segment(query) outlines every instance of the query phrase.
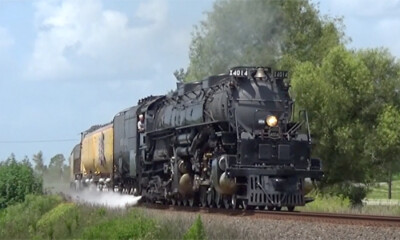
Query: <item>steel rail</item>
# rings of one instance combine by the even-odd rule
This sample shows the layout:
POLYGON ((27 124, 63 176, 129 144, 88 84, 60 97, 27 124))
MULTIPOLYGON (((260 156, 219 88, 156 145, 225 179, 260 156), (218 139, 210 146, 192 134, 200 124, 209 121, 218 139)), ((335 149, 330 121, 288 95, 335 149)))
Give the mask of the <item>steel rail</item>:
POLYGON ((328 213, 318 212, 306 212, 296 211, 292 212, 284 211, 251 210, 234 209, 212 208, 193 207, 183 206, 177 206, 144 203, 142 203, 137 207, 150 208, 165 211, 188 212, 206 214, 215 214, 242 217, 251 217, 268 219, 279 220, 307 221, 309 222, 328 223, 352 225, 381 226, 379 227, 400 227, 400 216, 373 215, 357 214, 328 213))

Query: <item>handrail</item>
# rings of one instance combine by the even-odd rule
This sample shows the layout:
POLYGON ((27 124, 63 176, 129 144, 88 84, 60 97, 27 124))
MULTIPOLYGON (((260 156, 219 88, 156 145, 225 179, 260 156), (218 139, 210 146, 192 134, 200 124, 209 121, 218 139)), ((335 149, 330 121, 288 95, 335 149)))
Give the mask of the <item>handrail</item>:
POLYGON ((311 133, 309 123, 308 116, 308 112, 305 110, 304 109, 306 119, 307 129, 308 137, 310 143, 311 141, 311 133))
POLYGON ((234 112, 235 120, 235 124, 237 139, 237 141, 240 141, 239 134, 238 125, 237 118, 236 109, 237 111, 236 107, 234 112))
POLYGON ((308 118, 308 114, 306 110, 300 110, 299 113, 299 120, 300 122, 296 122, 287 132, 287 134, 291 135, 293 133, 298 131, 303 124, 306 124, 307 132, 307 137, 309 142, 311 142, 311 134, 309 122, 308 118), (301 121, 300 120, 301 118, 301 121))

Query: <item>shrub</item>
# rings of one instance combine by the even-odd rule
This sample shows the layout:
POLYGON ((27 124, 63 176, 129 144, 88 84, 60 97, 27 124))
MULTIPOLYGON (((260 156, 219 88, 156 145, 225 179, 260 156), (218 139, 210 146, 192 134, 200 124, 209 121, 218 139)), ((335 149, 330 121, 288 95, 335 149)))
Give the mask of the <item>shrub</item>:
POLYGON ((18 162, 16 161, 14 156, 12 155, 8 160, 0 164, 0 209, 11 205, 16 203, 23 202, 27 194, 38 194, 42 193, 42 181, 40 177, 35 176, 34 172, 31 166, 28 161, 18 162))
POLYGON ((205 239, 205 231, 200 217, 199 215, 192 225, 184 235, 183 238, 185 240, 201 240, 205 239))
POLYGON ((362 201, 366 196, 368 192, 368 188, 362 185, 348 185, 343 187, 343 194, 347 197, 349 198, 351 206, 353 207, 357 207, 362 206, 362 201))
POLYGON ((57 205, 62 201, 61 197, 57 196, 45 196, 27 195, 24 202, 10 206, 3 210, 0 214, 0 239, 27 239, 36 233, 37 228, 36 223, 41 217, 45 213, 53 208, 57 205))
POLYGON ((362 206, 362 200, 366 197, 368 192, 370 191, 369 186, 369 185, 361 183, 355 183, 348 181, 327 186, 323 186, 322 190, 321 188, 323 194, 334 195, 342 197, 344 199, 348 199, 351 207, 358 207, 362 206))

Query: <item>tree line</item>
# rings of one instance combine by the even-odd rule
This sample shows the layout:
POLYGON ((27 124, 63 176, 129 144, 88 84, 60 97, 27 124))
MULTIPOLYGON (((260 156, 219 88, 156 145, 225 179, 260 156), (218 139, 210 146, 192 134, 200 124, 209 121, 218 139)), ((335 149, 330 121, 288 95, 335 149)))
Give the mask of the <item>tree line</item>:
POLYGON ((60 185, 64 185, 69 186, 66 184, 69 180, 69 167, 66 163, 65 157, 61 154, 58 154, 52 157, 48 165, 44 164, 43 154, 40 150, 37 154, 34 154, 32 160, 34 164, 33 166, 27 155, 23 160, 19 161, 16 158, 14 154, 12 154, 4 161, 0 161, 0 210, 19 202, 23 202, 28 194, 43 194, 44 191, 58 190, 60 185))
POLYGON ((388 197, 391 198, 392 175, 400 170, 398 158, 400 150, 400 62, 385 48, 365 49, 349 49, 346 45, 352 40, 344 34, 343 18, 322 16, 317 5, 307 0, 286 1, 266 0, 239 1, 233 0, 217 0, 211 11, 206 14, 206 19, 195 26, 189 51, 190 62, 188 68, 175 71, 177 79, 185 82, 198 81, 210 75, 219 74, 234 66, 243 65, 270 66, 276 69, 284 69, 290 72, 291 95, 295 100, 297 109, 307 109, 309 116, 313 139, 315 144, 313 154, 322 159, 325 177, 320 186, 331 192, 337 192, 352 197, 355 193, 364 196, 369 185, 377 181, 386 181, 389 185, 388 197))

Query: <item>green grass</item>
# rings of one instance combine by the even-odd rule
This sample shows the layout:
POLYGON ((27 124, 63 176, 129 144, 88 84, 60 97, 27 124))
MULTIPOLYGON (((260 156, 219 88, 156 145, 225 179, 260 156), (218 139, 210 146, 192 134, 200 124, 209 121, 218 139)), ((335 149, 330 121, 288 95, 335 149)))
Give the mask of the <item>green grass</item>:
POLYGON ((334 196, 324 195, 312 193, 313 194, 310 194, 315 200, 312 202, 303 207, 298 207, 298 210, 302 211, 319 212, 332 212, 336 213, 345 212, 349 211, 350 207, 350 202, 348 198, 343 198, 339 196, 334 196))
MULTIPOLYGON (((326 194, 324 195, 313 192, 308 195, 312 197, 316 200, 303 207, 297 207, 297 210, 301 211, 320 212, 345 213, 365 214, 378 215, 391 215, 400 216, 400 205, 366 205, 362 206, 352 207, 349 199, 344 197, 326 194)), ((381 186, 373 187, 365 199, 387 199, 387 186, 381 184, 381 186)), ((400 181, 396 179, 395 183, 395 187, 393 193, 393 198, 399 199, 399 191, 400 181)))
MULTIPOLYGON (((366 198, 369 199, 387 199, 388 197, 388 184, 386 183, 379 183, 381 184, 376 184, 372 187, 370 192, 368 193, 366 198)), ((392 182, 392 199, 395 199, 400 200, 400 180, 396 180, 392 182)))
POLYGON ((356 207, 351 207, 349 199, 336 196, 327 196, 317 195, 315 197, 315 201, 312 202, 303 207, 299 207, 296 209, 300 211, 315 212, 321 212, 342 213, 357 214, 380 215, 389 215, 400 216, 400 206, 376 205, 377 206, 367 205, 356 207))
POLYGON ((134 211, 132 211, 123 217, 102 222, 96 225, 86 228, 82 235, 82 239, 151 239, 155 238, 156 234, 155 230, 156 228, 156 223, 152 219, 146 218, 134 211))
POLYGON ((394 181, 399 180, 400 180, 400 174, 394 174, 396 175, 392 175, 394 176, 392 177, 394 181))

